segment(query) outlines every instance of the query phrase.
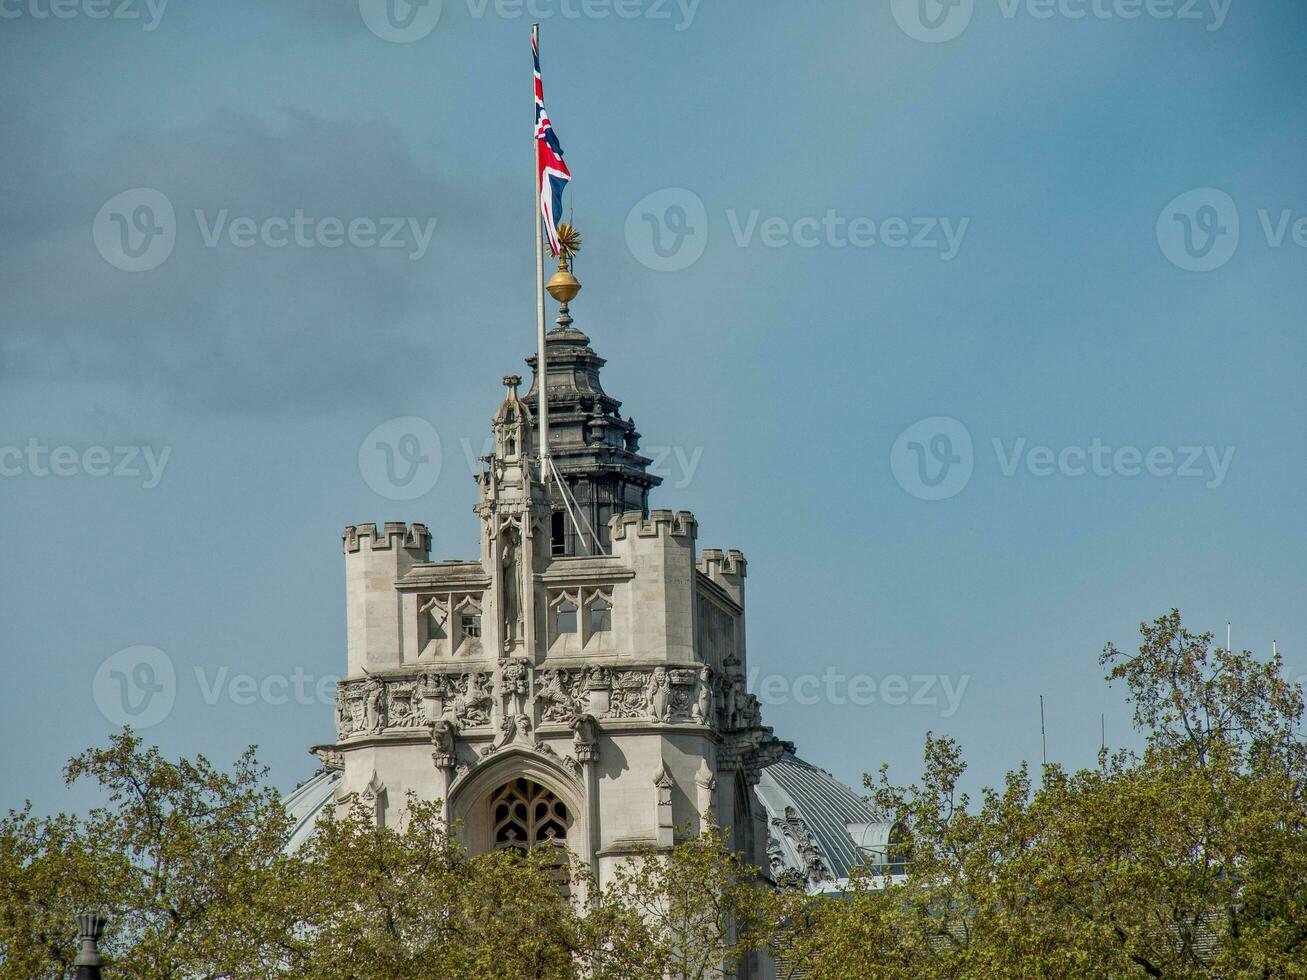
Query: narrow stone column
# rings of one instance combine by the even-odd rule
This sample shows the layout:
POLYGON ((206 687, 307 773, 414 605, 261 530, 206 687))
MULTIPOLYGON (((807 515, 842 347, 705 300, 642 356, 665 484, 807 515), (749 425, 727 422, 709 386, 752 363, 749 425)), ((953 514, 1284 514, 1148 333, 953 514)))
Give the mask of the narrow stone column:
POLYGON ((74 961, 75 973, 75 980, 102 980, 102 958, 98 949, 98 944, 108 920, 103 916, 91 913, 77 914, 79 951, 74 961))

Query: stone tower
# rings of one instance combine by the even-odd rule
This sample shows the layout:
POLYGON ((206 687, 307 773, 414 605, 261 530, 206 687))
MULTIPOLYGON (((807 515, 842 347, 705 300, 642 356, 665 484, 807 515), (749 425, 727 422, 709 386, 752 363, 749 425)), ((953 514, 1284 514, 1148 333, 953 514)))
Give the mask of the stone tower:
MULTIPOLYGON (((604 551, 608 550, 610 520, 617 515, 635 510, 647 515, 649 491, 662 483, 661 478, 647 471, 652 461, 638 453, 640 436, 632 419, 620 416, 621 402, 604 392, 599 375, 605 361, 594 352, 586 335, 573 327, 570 315, 563 314, 557 327, 546 336, 547 386, 550 415, 550 448, 556 465, 590 528, 597 534, 604 551)), ((560 490, 551 488, 550 553, 556 556, 586 554, 586 542, 567 515, 560 490)), ((534 355, 526 359, 533 372, 533 382, 525 400, 533 412, 538 410, 538 361, 534 355)), ((538 431, 532 429, 532 448, 538 451, 538 431)))
POLYGON ((481 546, 478 561, 431 561, 428 529, 420 524, 359 525, 344 529, 349 668, 336 693, 337 741, 315 750, 337 775, 336 803, 363 802, 384 824, 399 821, 408 791, 443 803, 474 851, 562 840, 605 883, 615 865, 643 848, 669 848, 686 826, 697 832, 713 814, 751 864, 767 868, 767 818, 753 790, 763 768, 780 758, 785 748, 762 723, 757 699, 746 691, 745 604, 746 561, 740 551, 697 550, 698 524, 688 511, 647 510, 649 491, 659 483, 637 451, 639 435, 599 384, 600 359, 568 319, 548 336, 551 441, 558 468, 593 526, 604 529, 592 554, 570 526, 559 533, 559 515, 567 516, 560 493, 541 482, 534 415, 539 377, 522 397, 516 375, 504 378, 505 396, 493 418, 494 448, 477 477, 481 546))

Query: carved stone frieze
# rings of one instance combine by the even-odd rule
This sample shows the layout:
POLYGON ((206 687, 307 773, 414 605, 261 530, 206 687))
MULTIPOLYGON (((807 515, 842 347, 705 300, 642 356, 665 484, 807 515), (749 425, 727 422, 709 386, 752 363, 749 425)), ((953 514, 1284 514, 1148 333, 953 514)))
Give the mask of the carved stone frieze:
POLYGON ((429 670, 401 677, 372 675, 340 682, 337 689, 336 709, 338 736, 342 740, 393 732, 418 732, 446 719, 459 733, 491 728, 500 719, 528 718, 533 725, 573 726, 579 717, 672 724, 706 724, 726 734, 756 730, 756 699, 735 694, 735 684, 722 685, 709 668, 700 666, 604 667, 536 667, 522 657, 501 660, 498 671, 478 670, 450 673, 429 670))

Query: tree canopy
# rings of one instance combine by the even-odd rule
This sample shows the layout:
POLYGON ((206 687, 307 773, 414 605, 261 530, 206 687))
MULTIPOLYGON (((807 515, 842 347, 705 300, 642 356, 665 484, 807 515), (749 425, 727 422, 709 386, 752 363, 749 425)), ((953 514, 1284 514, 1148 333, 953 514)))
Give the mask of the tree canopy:
POLYGON ((1222 649, 1209 634, 1190 633, 1175 610, 1141 626, 1141 646, 1128 655, 1109 643, 1099 660, 1133 706, 1141 748, 1101 753, 1097 768, 1074 772, 1048 764, 1035 777, 1025 765, 973 799, 960 790, 966 769, 961 746, 946 736, 927 735, 920 779, 898 785, 884 768, 864 782, 876 816, 896 826, 908 873, 890 880, 873 863, 856 872, 840 898, 780 888, 731 853, 723 833, 683 831, 674 850, 635 855, 600 887, 587 870, 548 848, 472 855, 443 821, 438 803, 409 797, 400 826, 379 826, 362 807, 327 816, 299 852, 285 853, 291 822, 251 750, 223 771, 201 757, 171 761, 127 730, 70 761, 65 776, 99 783, 106 803, 85 815, 37 816, 28 805, 0 820, 0 979, 69 977, 78 911, 107 913, 106 976, 149 980, 299 977, 350 980, 429 978, 702 978, 767 954, 779 957, 779 976, 866 977, 1294 977, 1307 975, 1307 757, 1300 734, 1302 692, 1283 678, 1282 663, 1222 649))

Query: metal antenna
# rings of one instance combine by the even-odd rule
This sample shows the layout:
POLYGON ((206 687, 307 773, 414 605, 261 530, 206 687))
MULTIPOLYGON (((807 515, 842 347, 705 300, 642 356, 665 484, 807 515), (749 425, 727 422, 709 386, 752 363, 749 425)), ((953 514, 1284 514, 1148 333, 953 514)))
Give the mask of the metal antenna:
POLYGON ((1045 768, 1047 765, 1046 739, 1044 703, 1044 697, 1041 693, 1040 698, 1040 714, 1041 736, 1041 745, 1043 764, 1045 768))

